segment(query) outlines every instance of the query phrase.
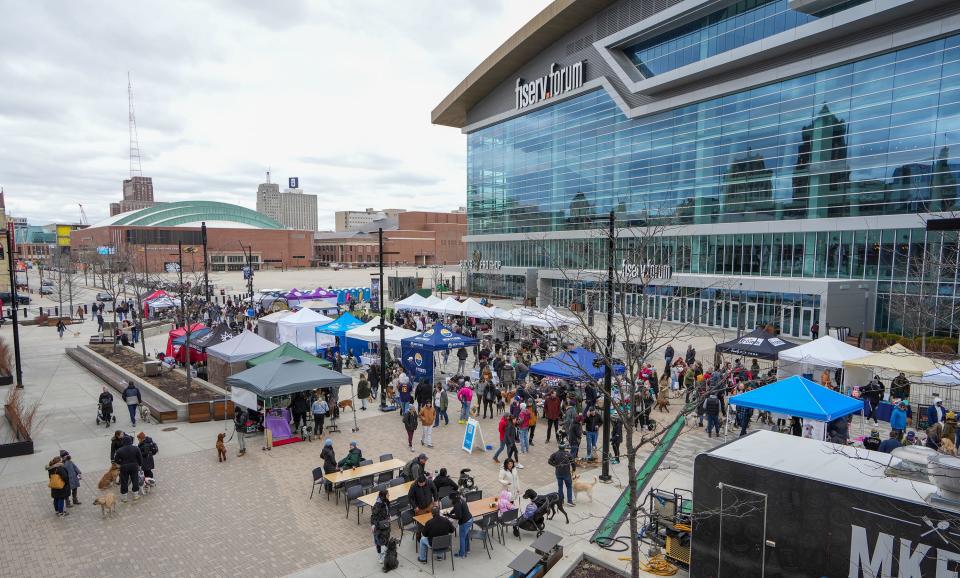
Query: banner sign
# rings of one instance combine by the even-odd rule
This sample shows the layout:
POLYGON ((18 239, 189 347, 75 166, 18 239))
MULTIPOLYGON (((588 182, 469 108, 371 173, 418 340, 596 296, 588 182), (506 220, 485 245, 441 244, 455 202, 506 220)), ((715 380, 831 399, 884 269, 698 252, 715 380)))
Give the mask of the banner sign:
POLYGON ((297 177, 292 177, 288 178, 288 188, 292 189, 296 189, 299 188, 299 178, 297 177))
POLYGON ((372 311, 380 311, 380 295, 381 279, 378 277, 372 277, 371 280, 369 301, 370 301, 372 311))

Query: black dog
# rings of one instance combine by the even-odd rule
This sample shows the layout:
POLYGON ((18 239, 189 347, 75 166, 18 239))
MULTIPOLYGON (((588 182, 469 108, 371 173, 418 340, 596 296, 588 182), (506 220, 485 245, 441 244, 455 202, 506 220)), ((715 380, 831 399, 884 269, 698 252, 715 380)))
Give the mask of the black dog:
POLYGON ((385 573, 397 568, 398 568, 397 540, 394 538, 390 538, 386 547, 386 552, 383 561, 383 572, 385 573))
POLYGON ((567 524, 569 524, 569 518, 563 507, 563 501, 557 492, 552 492, 544 495, 540 495, 532 488, 525 491, 522 497, 535 503, 538 509, 545 509, 549 511, 549 516, 547 519, 552 520, 558 511, 564 515, 567 524))

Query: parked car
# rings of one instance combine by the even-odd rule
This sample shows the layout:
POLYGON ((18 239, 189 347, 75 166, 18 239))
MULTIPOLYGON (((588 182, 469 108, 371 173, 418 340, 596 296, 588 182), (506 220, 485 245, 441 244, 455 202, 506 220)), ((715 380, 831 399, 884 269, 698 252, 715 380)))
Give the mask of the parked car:
POLYGON ((42 280, 41 283, 41 287, 45 287, 47 286, 52 287, 54 284, 52 280, 42 280))
MULTIPOLYGON (((18 293, 17 298, 17 303, 21 305, 29 305, 31 301, 29 296, 24 295, 18 293)), ((12 296, 10 292, 0 292, 0 300, 2 300, 5 305, 9 304, 12 300, 12 296)))
POLYGON ((104 292, 98 292, 96 295, 96 300, 99 302, 110 302, 115 301, 113 297, 110 293, 104 292))
POLYGON ((43 295, 50 295, 54 294, 54 287, 51 285, 44 285, 40 287, 40 294, 43 295))

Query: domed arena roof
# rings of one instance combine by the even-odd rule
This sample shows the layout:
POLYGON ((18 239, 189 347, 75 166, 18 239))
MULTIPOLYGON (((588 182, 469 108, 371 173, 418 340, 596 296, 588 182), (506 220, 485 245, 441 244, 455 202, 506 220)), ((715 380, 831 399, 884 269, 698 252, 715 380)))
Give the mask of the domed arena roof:
POLYGON ((160 203, 150 207, 118 214, 95 224, 91 227, 119 226, 142 227, 200 227, 203 222, 211 228, 284 229, 280 223, 258 212, 236 205, 212 201, 178 201, 180 202, 160 203))

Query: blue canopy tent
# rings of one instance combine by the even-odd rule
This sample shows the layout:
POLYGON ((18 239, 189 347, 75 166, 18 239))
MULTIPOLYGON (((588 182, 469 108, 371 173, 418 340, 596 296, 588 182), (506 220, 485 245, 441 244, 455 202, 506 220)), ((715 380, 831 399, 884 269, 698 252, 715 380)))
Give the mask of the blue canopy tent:
MULTIPOLYGON (((533 364, 530 368, 530 373, 543 376, 567 379, 573 381, 580 381, 599 380, 603 378, 605 370, 603 356, 580 347, 559 353, 543 361, 533 364)), ((626 368, 622 365, 614 365, 614 374, 623 374, 626 368)))
POLYGON ((729 398, 727 408, 731 405, 776 413, 825 422, 829 422, 835 419, 862 412, 864 408, 864 401, 835 392, 801 376, 792 376, 787 378, 729 398))
POLYGON ((352 316, 349 312, 345 312, 333 321, 324 325, 315 328, 315 333, 320 333, 334 336, 338 339, 340 351, 342 355, 346 355, 349 350, 353 350, 354 355, 358 356, 367 349, 367 343, 360 340, 346 338, 346 332, 365 323, 352 316))
POLYGON ((433 352, 470 347, 478 343, 477 339, 455 333, 438 321, 433 327, 418 335, 401 340, 401 353, 403 366, 408 372, 419 378, 426 378, 432 382, 433 372, 433 352))

